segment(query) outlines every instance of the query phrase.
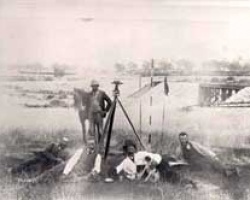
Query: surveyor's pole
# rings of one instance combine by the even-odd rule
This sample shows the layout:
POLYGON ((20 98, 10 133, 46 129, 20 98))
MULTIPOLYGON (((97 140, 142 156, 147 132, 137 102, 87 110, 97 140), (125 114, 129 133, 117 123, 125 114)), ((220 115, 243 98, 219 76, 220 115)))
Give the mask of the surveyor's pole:
POLYGON ((163 136, 164 138, 164 133, 165 119, 165 103, 166 97, 164 93, 163 106, 162 120, 162 124, 161 139, 161 152, 160 153, 164 152, 163 151, 163 143, 164 139, 163 136))
POLYGON ((153 83, 154 69, 154 59, 152 59, 151 64, 151 68, 150 79, 151 87, 153 87, 153 83))
POLYGON ((165 119, 166 103, 166 99, 169 93, 169 88, 167 80, 167 76, 165 76, 164 79, 164 91, 163 106, 162 120, 162 124, 161 139, 161 154, 163 151, 163 143, 164 139, 163 136, 164 138, 165 119))
MULTIPOLYGON (((142 110, 141 99, 140 97, 139 108, 139 132, 141 138, 142 135, 142 110)), ((139 90, 141 90, 141 74, 139 77, 139 90)))
POLYGON ((150 146, 151 149, 152 135, 151 136, 152 129, 152 109, 153 103, 152 90, 154 82, 153 83, 154 67, 154 59, 152 59, 151 63, 151 67, 150 82, 150 114, 149 118, 150 132, 148 138, 148 142, 150 146))

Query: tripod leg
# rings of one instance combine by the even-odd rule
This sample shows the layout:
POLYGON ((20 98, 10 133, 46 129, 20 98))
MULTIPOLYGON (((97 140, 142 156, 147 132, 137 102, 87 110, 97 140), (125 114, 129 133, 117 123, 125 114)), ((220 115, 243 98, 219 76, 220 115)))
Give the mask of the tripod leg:
POLYGON ((143 149, 145 149, 144 145, 142 143, 140 138, 138 134, 137 134, 132 122, 129 117, 127 113, 120 100, 118 98, 117 100, 118 102, 121 107, 124 114, 133 130, 134 133, 139 141, 141 146, 142 146, 143 149))
POLYGON ((116 105, 115 101, 114 101, 110 109, 109 114, 105 122, 104 129, 103 130, 103 134, 101 139, 105 140, 104 139, 104 138, 107 132, 108 128, 110 124, 110 121, 112 114, 113 113, 116 106, 116 105))
POLYGON ((114 116, 115 116, 116 104, 116 99, 114 102, 114 106, 113 110, 111 114, 111 117, 109 122, 110 122, 108 131, 107 134, 108 132, 107 138, 105 150, 104 157, 104 159, 105 161, 109 152, 110 141, 111 139, 111 134, 113 126, 114 116))
POLYGON ((110 125, 110 122, 112 114, 114 111, 115 106, 116 108, 115 102, 116 101, 114 101, 111 107, 106 120, 104 125, 103 132, 100 138, 100 143, 104 144, 104 140, 108 129, 110 125))

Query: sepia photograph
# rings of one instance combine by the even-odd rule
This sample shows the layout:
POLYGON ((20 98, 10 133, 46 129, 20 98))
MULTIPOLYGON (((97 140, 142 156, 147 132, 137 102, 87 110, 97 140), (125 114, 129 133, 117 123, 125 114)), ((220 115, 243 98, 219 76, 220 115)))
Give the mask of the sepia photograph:
POLYGON ((250 0, 44 0, 0 0, 0 195, 0 199, 13 200, 250 200, 250 52, 250 0))

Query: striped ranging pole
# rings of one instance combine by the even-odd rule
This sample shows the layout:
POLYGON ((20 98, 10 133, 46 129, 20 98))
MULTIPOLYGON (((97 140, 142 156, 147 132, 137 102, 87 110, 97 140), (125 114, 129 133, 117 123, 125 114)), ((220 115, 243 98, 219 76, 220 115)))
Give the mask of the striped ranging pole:
MULTIPOLYGON (((142 110, 141 99, 140 97, 139 108, 139 132, 141 138, 142 135, 142 110)), ((139 91, 141 88, 141 74, 139 77, 139 91)))
POLYGON ((151 68, 150 79, 151 87, 153 87, 153 83, 154 69, 154 59, 152 59, 151 64, 151 68))
MULTIPOLYGON (((152 111, 153 101, 152 92, 150 95, 150 111, 149 120, 150 130, 152 133, 152 111)), ((152 59, 151 64, 151 68, 150 83, 151 89, 153 88, 153 84, 154 68, 154 59, 152 59)), ((148 137, 148 142, 151 147, 152 137, 151 132, 148 137)))

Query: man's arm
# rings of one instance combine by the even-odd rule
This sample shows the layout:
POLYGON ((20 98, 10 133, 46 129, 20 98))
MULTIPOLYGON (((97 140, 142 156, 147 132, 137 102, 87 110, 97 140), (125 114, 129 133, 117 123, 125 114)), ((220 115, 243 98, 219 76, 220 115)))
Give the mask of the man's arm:
POLYGON ((64 161, 62 158, 57 157, 51 153, 49 152, 44 152, 45 156, 51 161, 59 162, 60 163, 64 161))
POLYGON ((219 160, 217 156, 213 151, 206 147, 201 145, 201 144, 194 142, 191 143, 196 150, 197 151, 202 155, 209 159, 212 159, 219 160))
POLYGON ((57 148, 57 145, 53 143, 51 144, 43 151, 43 155, 48 159, 52 161, 60 162, 64 161, 60 158, 56 157, 53 153, 55 148, 57 148))
POLYGON ((104 108, 105 112, 109 112, 110 109, 112 104, 112 101, 106 93, 104 91, 103 96, 104 100, 106 103, 105 110, 104 108))
POLYGON ((124 167, 124 159, 116 168, 116 173, 119 174, 120 174, 124 167))
POLYGON ((130 160, 131 159, 127 157, 127 158, 124 159, 116 168, 116 174, 118 175, 122 173, 125 173, 122 175, 125 175, 128 179, 133 180, 136 178, 136 173, 137 173, 136 169, 136 165, 130 160))

